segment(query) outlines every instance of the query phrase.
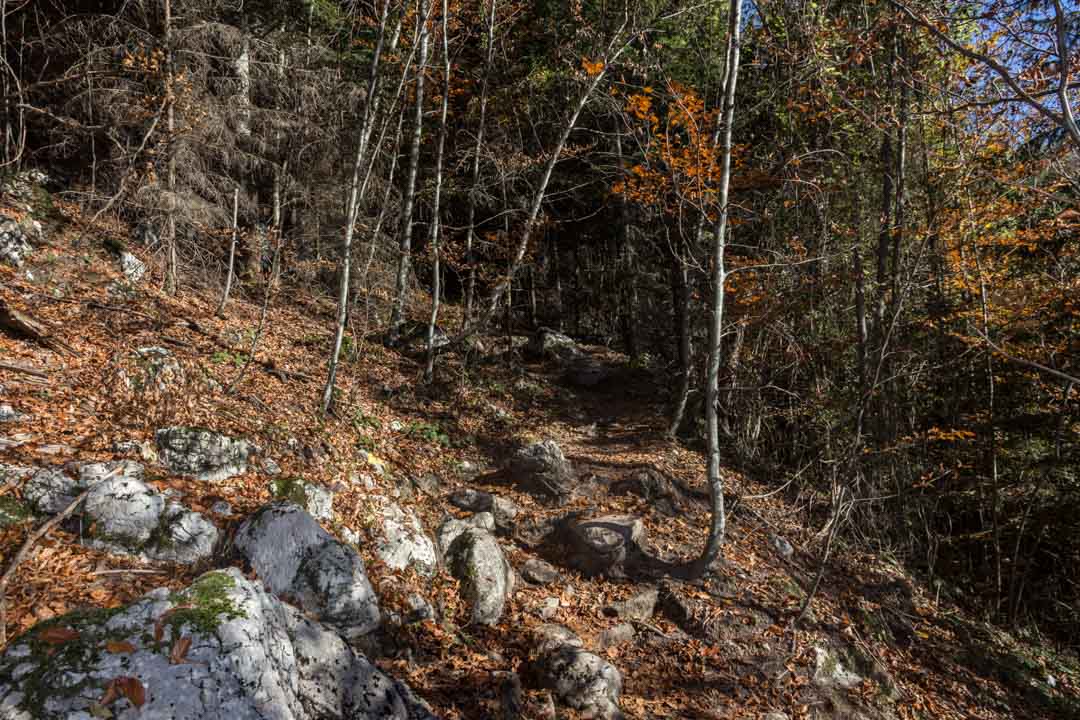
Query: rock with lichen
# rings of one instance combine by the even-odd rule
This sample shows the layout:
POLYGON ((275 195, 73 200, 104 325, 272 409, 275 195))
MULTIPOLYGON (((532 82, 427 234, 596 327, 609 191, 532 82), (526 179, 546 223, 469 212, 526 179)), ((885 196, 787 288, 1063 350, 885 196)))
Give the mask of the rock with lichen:
POLYGON ((271 718, 278 720, 366 720, 370 719, 427 720, 433 717, 428 707, 405 685, 386 675, 331 630, 284 603, 232 568, 207 573, 180 593, 159 588, 125 608, 73 613, 42 623, 10 643, 0 658, 0 719, 73 718, 88 720, 95 717, 236 720, 271 718))

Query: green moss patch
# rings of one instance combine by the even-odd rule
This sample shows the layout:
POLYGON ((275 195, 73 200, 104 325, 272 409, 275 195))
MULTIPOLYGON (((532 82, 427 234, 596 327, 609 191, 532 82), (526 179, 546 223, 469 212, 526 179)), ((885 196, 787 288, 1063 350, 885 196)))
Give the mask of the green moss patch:
POLYGON ((220 572, 212 572, 204 575, 188 588, 170 596, 170 600, 179 606, 167 615, 166 623, 176 629, 186 625, 205 635, 212 634, 221 623, 235 618, 246 617, 229 596, 229 591, 236 586, 235 579, 226 573, 220 572))
POLYGON ((15 498, 8 496, 0 497, 0 529, 23 522, 33 517, 33 514, 25 504, 15 498))

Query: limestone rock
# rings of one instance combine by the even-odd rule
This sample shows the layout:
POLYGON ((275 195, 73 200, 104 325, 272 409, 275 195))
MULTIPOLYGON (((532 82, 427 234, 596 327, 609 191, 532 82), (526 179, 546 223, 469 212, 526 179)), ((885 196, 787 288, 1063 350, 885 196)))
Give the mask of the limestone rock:
POLYGON ((218 482, 246 472, 248 459, 252 449, 247 440, 235 439, 206 429, 177 426, 158 430, 156 436, 162 462, 173 473, 191 476, 205 482, 218 482))
POLYGON ((607 515, 574 520, 570 523, 567 541, 571 554, 568 562, 586 575, 607 575, 618 576, 624 574, 626 565, 635 561, 640 553, 645 536, 644 526, 640 518, 627 515, 607 515))
POLYGON ((0 261, 16 267, 21 267, 25 259, 33 250, 29 240, 36 235, 42 237, 41 225, 35 221, 26 221, 20 222, 12 218, 0 216, 0 261))
POLYGON ((438 562, 434 544, 428 536, 414 511, 403 509, 393 502, 385 501, 379 511, 382 539, 375 550, 377 554, 389 567, 399 570, 412 566, 423 575, 432 575, 437 568, 438 562))
POLYGON ((626 619, 644 621, 652 617, 658 601, 659 593, 658 588, 649 588, 644 591, 636 594, 626 600, 611 603, 604 608, 605 615, 613 616, 626 619))
POLYGON ((84 503, 83 512, 88 525, 88 544, 116 553, 133 555, 145 559, 187 564, 198 562, 212 556, 219 536, 218 528, 202 515, 168 499, 165 495, 140 481, 142 466, 122 460, 118 467, 133 466, 138 471, 132 475, 121 474, 108 478, 102 463, 83 466, 80 476, 95 479, 84 503))
POLYGON ((303 509, 292 503, 280 501, 265 506, 244 522, 236 532, 235 545, 246 558, 271 593, 297 600, 302 609, 322 621, 335 625, 348 637, 359 637, 377 628, 380 621, 378 602, 366 574, 363 561, 355 551, 329 534, 303 509))
POLYGON ((444 549, 447 564, 451 572, 459 581, 462 597, 472 606, 472 621, 481 624, 492 625, 499 622, 514 584, 514 572, 493 535, 487 531, 460 520, 448 520, 439 530, 440 547, 444 549))
POLYGON ((833 650, 818 646, 814 648, 815 660, 815 667, 812 679, 815 685, 824 689, 838 688, 843 689, 850 689, 858 686, 863 682, 864 678, 844 666, 838 654, 833 650))
POLYGON ((19 720, 41 717, 89 720, 94 717, 229 720, 434 720, 429 708, 405 685, 385 675, 335 633, 278 600, 234 568, 204 574, 190 588, 174 594, 163 588, 152 592, 128 607, 61 617, 38 626, 11 643, 0 659, 0 719, 19 720), (109 684, 123 676, 143 690, 144 704, 136 709, 125 696, 102 705, 109 684), (63 645, 62 652, 46 653, 33 650, 45 627, 69 628, 77 636, 63 645), (170 663, 170 651, 182 640, 189 648, 182 663, 170 663), (129 648, 130 652, 111 652, 109 642, 129 648), (161 628, 161 643, 154 639, 153 628, 161 628))
POLYGON ((120 257, 120 265, 123 273, 128 282, 134 285, 139 283, 143 278, 147 271, 147 266, 138 258, 128 251, 124 251, 120 257))
POLYGON ((538 585, 547 585, 555 582, 560 576, 558 569, 549 563, 536 558, 531 558, 524 563, 521 569, 521 574, 524 579, 529 582, 538 585))
POLYGON ((311 483, 297 477, 275 478, 269 484, 270 493, 274 498, 291 502, 303 508, 317 520, 329 520, 333 518, 333 502, 334 494, 329 488, 311 483))
POLYGON ((574 340, 568 336, 549 328, 541 327, 530 338, 524 349, 527 356, 539 359, 548 359, 571 360, 580 356, 581 352, 574 340))
POLYGON ((538 657, 535 667, 543 687, 550 689, 565 703, 575 709, 590 713, 593 717, 613 719, 622 717, 618 704, 622 686, 621 674, 613 665, 600 657, 583 649, 580 639, 566 628, 548 625, 540 627, 536 633, 538 642, 538 657))
POLYGON ((566 459, 557 443, 550 439, 527 445, 516 452, 511 460, 509 471, 512 480, 529 492, 542 496, 558 500, 565 500, 572 492, 573 471, 571 465, 566 459))

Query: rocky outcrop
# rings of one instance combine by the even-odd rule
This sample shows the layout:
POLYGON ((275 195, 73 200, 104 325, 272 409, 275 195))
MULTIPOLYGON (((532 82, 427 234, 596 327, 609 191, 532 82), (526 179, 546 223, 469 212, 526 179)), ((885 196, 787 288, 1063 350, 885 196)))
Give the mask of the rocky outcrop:
POLYGON ((659 597, 659 590, 655 588, 648 588, 625 600, 613 602, 604 607, 603 611, 605 615, 631 620, 644 621, 652 617, 655 611, 659 597))
POLYGON ((511 480, 527 491, 538 496, 562 502, 569 498, 573 490, 573 472, 571 464, 566 459, 557 443, 550 439, 525 445, 513 455, 508 470, 511 480))
POLYGON ((246 472, 252 447, 246 440, 233 438, 205 429, 179 426, 161 429, 156 432, 156 438, 162 463, 173 473, 190 476, 205 482, 218 482, 246 472))
POLYGON ((380 613, 376 596, 367 577, 363 561, 355 551, 329 534, 303 508, 288 502, 275 502, 261 509, 242 524, 235 534, 235 546, 245 557, 269 591, 296 603, 306 612, 319 620, 333 625, 349 638, 362 636, 376 629, 380 622, 380 613))
POLYGON ((461 596, 472 607, 472 622, 493 626, 501 618, 514 585, 514 573, 495 537, 483 525, 495 523, 488 513, 481 513, 479 523, 459 520, 448 520, 439 529, 439 540, 447 565, 454 577, 459 580, 461 596))
POLYGON ((573 633, 564 627, 556 625, 543 625, 535 633, 537 644, 537 658, 534 663, 534 670, 542 686, 553 691, 561 701, 575 709, 588 713, 593 717, 612 719, 622 717, 618 704, 622 686, 622 680, 618 669, 602 658, 584 649, 581 640, 573 633))
POLYGON ((192 586, 178 593, 157 589, 125 609, 78 613, 43 623, 11 643, 0 659, 0 719, 27 720, 34 718, 168 718, 172 720, 237 720, 263 718, 278 720, 433 720, 430 710, 403 684, 384 674, 327 627, 310 620, 232 568, 202 575, 192 586))

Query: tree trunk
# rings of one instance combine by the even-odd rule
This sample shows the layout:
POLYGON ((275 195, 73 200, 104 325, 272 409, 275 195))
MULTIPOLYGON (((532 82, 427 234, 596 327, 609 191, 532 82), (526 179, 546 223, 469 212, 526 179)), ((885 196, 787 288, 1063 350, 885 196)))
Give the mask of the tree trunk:
POLYGON ((692 377, 692 352, 690 318, 690 290, 688 264, 686 258, 678 249, 682 248, 685 253, 685 247, 681 240, 678 246, 670 246, 670 229, 665 224, 665 233, 671 252, 671 278, 674 321, 678 336, 679 383, 674 398, 673 407, 667 434, 671 438, 676 437, 684 418, 692 377))
POLYGON ((451 68, 448 38, 448 0, 443 0, 441 25, 442 37, 444 83, 439 124, 439 134, 436 154, 435 181, 430 238, 433 260, 432 305, 426 340, 426 358, 424 378, 426 383, 432 383, 434 375, 435 345, 435 332, 440 307, 441 283, 440 250, 439 245, 441 198, 443 179, 443 159, 446 136, 446 125, 448 110, 448 99, 450 94, 451 68))
MULTIPOLYGON (((335 338, 328 366, 328 375, 321 402, 321 411, 323 415, 329 412, 332 403, 336 377, 342 343, 347 322, 347 316, 352 242, 360 203, 362 199, 360 195, 360 177, 366 150, 364 138, 370 136, 370 132, 364 132, 374 121, 372 114, 372 106, 370 101, 365 108, 360 139, 356 150, 351 177, 341 261, 341 270, 335 338)), ((373 93, 377 86, 378 69, 383 45, 390 0, 385 0, 383 7, 369 83, 369 93, 373 93)))
POLYGON ((480 159, 486 123, 489 80, 494 51, 494 33, 496 6, 497 0, 491 0, 487 15, 487 44, 484 70, 479 101, 479 120, 475 143, 473 148, 471 189, 468 197, 467 224, 465 247, 467 274, 465 297, 465 304, 461 328, 466 331, 472 318, 474 302, 476 277, 474 251, 476 199, 480 180, 480 159))
POLYGON ((165 291, 171 295, 176 293, 178 288, 178 269, 176 227, 176 185, 175 89, 174 85, 175 73, 172 43, 172 27, 171 0, 164 0, 164 33, 167 101, 166 108, 166 127, 168 139, 167 179, 166 183, 167 199, 166 205, 167 211, 166 224, 163 238, 167 255, 165 291))
POLYGON ((412 218, 423 125, 423 107, 424 85, 428 55, 428 24, 430 9, 429 0, 418 0, 417 30, 419 43, 419 60, 416 71, 415 110, 414 114, 409 166, 402 205, 398 263, 395 285, 395 293, 391 310, 390 325, 387 337, 389 344, 394 345, 398 341, 404 313, 410 263, 413 222, 412 218))
POLYGON ((707 480, 709 487, 711 518, 708 536, 703 552, 692 568, 693 574, 701 576, 719 556, 725 535, 726 521, 722 478, 720 474, 720 456, 718 422, 719 375, 726 275, 725 262, 726 238, 729 211, 728 200, 731 173, 732 137, 735 103, 735 93, 739 70, 742 0, 730 0, 730 9, 726 72, 724 85, 722 159, 720 183, 718 196, 719 216, 716 224, 713 251, 713 277, 714 293, 709 331, 709 352, 706 379, 707 480))
POLYGON ((215 314, 219 317, 224 317, 224 310, 229 297, 234 275, 234 269, 235 257, 238 235, 238 208, 239 188, 235 188, 234 192, 233 215, 232 233, 230 247, 226 280, 221 300, 215 314))

